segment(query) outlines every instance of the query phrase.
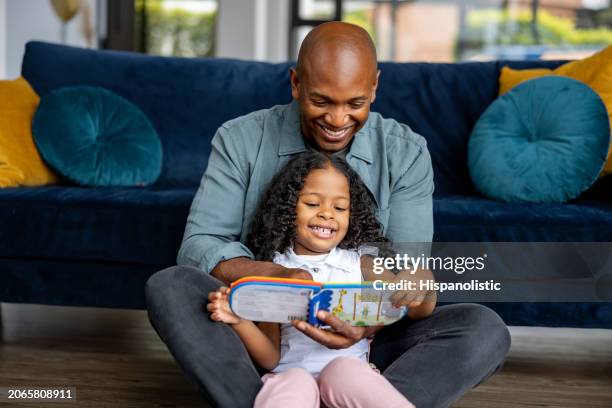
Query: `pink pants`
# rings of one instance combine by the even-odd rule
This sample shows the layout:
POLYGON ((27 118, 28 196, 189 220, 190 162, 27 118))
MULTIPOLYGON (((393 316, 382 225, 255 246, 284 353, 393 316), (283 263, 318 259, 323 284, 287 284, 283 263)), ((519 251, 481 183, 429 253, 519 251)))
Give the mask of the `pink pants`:
POLYGON ((381 407, 388 408, 415 408, 412 404, 389 383, 383 376, 372 369, 367 362, 351 357, 338 357, 325 366, 317 380, 307 370, 300 368, 293 368, 279 374, 267 374, 262 377, 264 384, 257 396, 253 408, 276 408, 281 407, 310 408, 319 408, 321 404, 329 408, 358 408, 362 407, 373 408, 381 407))

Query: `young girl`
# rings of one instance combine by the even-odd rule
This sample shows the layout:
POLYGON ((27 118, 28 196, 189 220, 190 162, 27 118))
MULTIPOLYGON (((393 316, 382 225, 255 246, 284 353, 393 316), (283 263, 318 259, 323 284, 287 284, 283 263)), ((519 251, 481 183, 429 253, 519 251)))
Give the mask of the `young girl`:
MULTIPOLYGON (((290 161, 273 180, 254 217, 246 243, 258 260, 271 260, 288 268, 306 269, 317 282, 339 281, 357 282, 362 280, 359 247, 368 242, 384 241, 380 225, 375 217, 371 200, 365 187, 357 175, 343 159, 314 152, 307 152, 290 161)), ((363 339, 347 349, 332 350, 312 340, 290 324, 255 323, 241 319, 230 310, 227 300, 228 288, 222 288, 208 296, 211 302, 207 306, 213 320, 229 324, 240 337, 253 360, 260 366, 272 372, 262 377, 264 384, 255 401, 255 407, 318 407, 321 401, 328 407, 414 407, 386 379, 367 364, 369 345, 367 340, 363 339)))

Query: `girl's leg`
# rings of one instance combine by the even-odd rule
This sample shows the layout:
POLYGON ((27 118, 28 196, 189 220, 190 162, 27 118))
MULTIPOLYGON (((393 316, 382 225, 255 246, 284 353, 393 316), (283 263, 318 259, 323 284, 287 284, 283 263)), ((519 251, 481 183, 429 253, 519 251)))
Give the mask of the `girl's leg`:
POLYGON ((319 408, 320 404, 320 399, 318 386, 316 381, 309 372, 301 368, 292 368, 281 373, 275 374, 267 374, 262 377, 264 384, 262 388, 255 399, 254 408, 284 408, 288 407, 303 408, 319 408))
POLYGON ((367 362, 351 357, 340 357, 335 359, 323 368, 319 377, 319 386, 322 402, 329 408, 359 408, 363 407, 370 408, 415 408, 412 404, 381 375, 372 369, 367 362))

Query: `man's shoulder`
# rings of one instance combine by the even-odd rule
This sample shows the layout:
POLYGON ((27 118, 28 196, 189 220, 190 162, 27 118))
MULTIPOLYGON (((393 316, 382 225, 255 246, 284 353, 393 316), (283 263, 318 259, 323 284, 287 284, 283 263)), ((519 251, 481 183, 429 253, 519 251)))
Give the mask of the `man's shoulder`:
POLYGON ((270 108, 255 111, 228 121, 221 125, 217 133, 213 139, 213 145, 222 145, 228 150, 239 152, 246 157, 252 157, 257 154, 264 141, 264 136, 269 141, 264 145, 269 145, 272 140, 280 137, 282 125, 288 105, 277 105, 270 108))
POLYGON ((414 149, 420 150, 426 148, 427 143, 425 138, 411 129, 408 125, 401 123, 394 119, 390 118, 385 118, 379 113, 373 112, 370 114, 371 118, 370 130, 374 133, 376 137, 385 141, 386 150, 396 154, 403 153, 405 149, 415 150, 414 149))
POLYGON ((407 125, 390 118, 384 118, 378 113, 371 113, 372 119, 370 126, 370 130, 373 144, 377 146, 377 150, 386 160, 390 172, 398 176, 406 173, 407 169, 411 167, 416 161, 427 162, 431 161, 427 147, 427 143, 425 138, 414 131, 407 125))
POLYGON ((264 123, 271 120, 274 121, 282 122, 289 105, 276 105, 270 108, 258 110, 238 117, 230 120, 222 124, 221 126, 227 133, 247 131, 254 134, 256 130, 263 131, 264 123))

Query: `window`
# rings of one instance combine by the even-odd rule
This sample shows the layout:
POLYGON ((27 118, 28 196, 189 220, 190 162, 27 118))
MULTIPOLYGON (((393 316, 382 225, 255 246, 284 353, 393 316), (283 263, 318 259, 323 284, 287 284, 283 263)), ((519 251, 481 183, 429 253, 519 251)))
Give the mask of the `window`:
POLYGON ((154 55, 193 57, 215 56, 215 34, 218 6, 218 0, 108 0, 108 35, 104 48, 138 51, 154 55))
POLYGON ((297 49, 309 29, 322 21, 341 20, 357 24, 365 28, 373 38, 377 47, 379 60, 449 62, 471 60, 508 59, 540 59, 579 58, 590 54, 612 43, 612 8, 609 0, 377 0, 295 0, 291 27, 292 41, 291 56, 295 58, 297 49))
POLYGON ((137 0, 135 4, 136 8, 136 36, 141 51, 150 54, 169 56, 197 57, 214 56, 214 47, 215 27, 218 5, 216 0, 137 0))

